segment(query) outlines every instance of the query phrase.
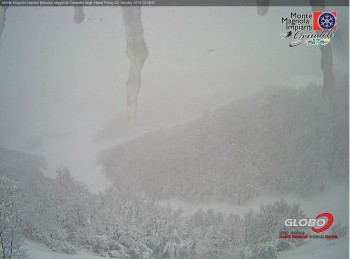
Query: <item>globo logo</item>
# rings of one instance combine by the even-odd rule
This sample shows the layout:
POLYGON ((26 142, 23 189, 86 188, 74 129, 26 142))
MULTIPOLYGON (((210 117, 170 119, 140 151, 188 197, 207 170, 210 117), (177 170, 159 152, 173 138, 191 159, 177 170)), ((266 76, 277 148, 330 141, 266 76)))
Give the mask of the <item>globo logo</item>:
POLYGON ((311 227, 312 231, 319 233, 326 231, 333 223, 334 219, 333 215, 330 213, 326 212, 320 214, 314 219, 299 219, 301 220, 293 219, 287 219, 285 222, 285 226, 287 226, 292 227, 290 226, 297 227, 295 226, 307 227, 305 226, 311 227))

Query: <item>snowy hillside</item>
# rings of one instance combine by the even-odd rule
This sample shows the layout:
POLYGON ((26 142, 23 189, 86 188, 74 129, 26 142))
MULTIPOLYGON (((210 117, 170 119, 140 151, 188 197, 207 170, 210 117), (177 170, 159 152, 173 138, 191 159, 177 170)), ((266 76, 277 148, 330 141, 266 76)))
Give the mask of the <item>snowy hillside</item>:
MULTIPOLYGON (((37 157, 0 148, 0 225, 3 230, 0 241, 7 258, 22 258, 26 255, 36 258, 89 258, 91 254, 112 258, 199 258, 203 259, 222 258, 287 258, 303 256, 310 258, 335 254, 342 259, 348 252, 348 174, 348 88, 344 84, 338 88, 334 102, 323 102, 320 87, 313 85, 303 88, 271 87, 178 126, 150 133, 121 145, 104 151, 99 159, 105 168, 108 176, 114 181, 114 186, 96 194, 71 176, 70 168, 58 166, 54 180, 42 174, 43 160, 37 157), (280 231, 291 231, 284 223, 287 218, 299 219, 315 217, 326 210, 334 215, 335 221, 328 232, 344 237, 337 240, 304 241, 294 238, 287 241, 279 238, 280 231)), ((293 230, 312 231, 303 227, 293 227, 293 230)))
POLYGON ((165 1, 117 1, 121 6, 108 6, 117 2, 103 1, 96 3, 66 1, 43 7, 33 2, 9 1, 0 8, 0 259, 98 259, 105 258, 140 259, 349 259, 349 1, 321 1, 323 6, 316 6, 313 0, 299 6, 282 4, 267 0, 211 1, 177 1, 171 6, 165 1))
MULTIPOLYGON (((337 240, 328 241, 324 240, 308 240, 303 245, 287 251, 282 251, 278 253, 278 258, 285 259, 292 259, 296 258, 305 259, 328 259, 330 258, 345 259, 349 258, 349 252, 348 248, 349 242, 349 235, 345 235, 347 236, 337 240)), ((324 208, 335 213, 334 214, 344 223, 348 217, 348 213, 341 204, 337 203, 337 199, 338 195, 346 196, 348 192, 347 184, 343 184, 338 187, 334 186, 329 190, 322 194, 322 197, 312 197, 305 200, 295 197, 288 197, 292 201, 302 201, 302 207, 305 208, 307 214, 312 215, 324 208), (321 201, 325 201, 322 207, 321 201)), ((92 255, 86 251, 79 251, 77 255, 72 255, 54 252, 44 245, 34 241, 26 240, 24 244, 27 251, 27 255, 32 259, 45 259, 49 258, 64 259, 92 259, 103 258, 103 257, 92 255)), ((233 212, 244 215, 249 209, 257 209, 262 203, 274 200, 274 197, 262 197, 255 201, 247 204, 243 207, 238 208, 228 204, 219 206, 217 205, 199 204, 195 206, 184 207, 184 204, 175 204, 178 206, 182 206, 188 215, 193 214, 193 210, 204 209, 214 209, 214 210, 228 213, 233 212)))
POLYGON ((24 245, 27 255, 30 259, 83 259, 92 259, 104 258, 106 257, 95 256, 97 255, 92 255, 89 253, 82 251, 75 255, 54 252, 44 245, 40 243, 30 240, 25 240, 24 245))
MULTIPOLYGON (((349 238, 345 238, 338 241, 326 243, 326 247, 322 242, 310 242, 304 245, 293 250, 282 252, 278 254, 278 258, 285 259, 328 259, 330 258, 345 259, 349 258, 348 248, 349 238)), ((70 255, 62 253, 57 253, 50 250, 42 244, 37 243, 27 240, 25 246, 28 251, 28 255, 30 259, 46 259, 50 258, 55 259, 92 259, 105 258, 82 252, 78 255, 70 255)))
POLYGON ((349 237, 340 240, 324 242, 318 241, 312 240, 314 241, 309 241, 304 245, 293 250, 280 252, 278 258, 289 259, 296 259, 294 258, 303 259, 325 259, 334 258, 345 259, 349 258, 349 237))
POLYGON ((302 193, 306 195, 322 191, 329 186, 329 180, 348 181, 348 87, 345 81, 338 86, 336 99, 331 103, 323 102, 321 95, 321 87, 312 84, 305 88, 271 87, 211 112, 206 113, 202 117, 177 126, 151 133, 106 150, 99 155, 99 163, 105 168, 107 176, 120 188, 142 190, 152 197, 163 200, 175 198, 187 201, 206 202, 211 200, 227 201, 237 204, 242 204, 264 193, 302 193))
MULTIPOLYGON (((349 258, 348 247, 349 239, 348 237, 340 240, 328 242, 324 243, 324 241, 310 241, 305 244, 304 245, 293 250, 280 252, 278 255, 278 258, 285 259, 328 259, 330 258, 345 259, 349 258)), ((72 255, 61 253, 57 253, 52 251, 48 248, 41 244, 30 240, 25 240, 25 247, 27 250, 28 257, 31 259, 46 259, 50 258, 55 259, 96 259, 105 258, 96 255, 92 255, 86 252, 81 252, 77 255, 72 255)))

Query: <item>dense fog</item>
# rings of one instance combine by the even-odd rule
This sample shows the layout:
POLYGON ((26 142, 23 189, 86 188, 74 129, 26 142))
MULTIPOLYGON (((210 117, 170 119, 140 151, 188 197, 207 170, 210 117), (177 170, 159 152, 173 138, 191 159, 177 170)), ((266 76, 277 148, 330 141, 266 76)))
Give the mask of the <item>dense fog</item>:
POLYGON ((287 44, 279 34, 284 30, 280 17, 289 15, 290 9, 273 7, 265 17, 258 16, 256 7, 176 7, 142 8, 142 16, 145 38, 150 52, 142 72, 142 85, 138 100, 138 122, 130 126, 127 121, 126 100, 126 83, 129 71, 129 61, 125 54, 125 40, 121 8, 85 8, 85 21, 80 24, 74 24, 74 8, 21 8, 8 8, 6 23, 1 42, 0 65, 2 82, 1 107, 0 111, 2 123, 0 134, 3 146, 46 156, 51 169, 61 164, 71 167, 73 175, 87 183, 92 189, 102 189, 105 183, 94 163, 96 151, 103 147, 118 143, 147 131, 180 123, 270 84, 280 84, 297 75, 312 75, 314 79, 322 76, 319 64, 320 52, 317 47, 287 48, 287 44))
MULTIPOLYGON (((348 255, 348 245, 341 240, 348 239, 348 197, 344 196, 349 190, 348 118, 349 94, 349 23, 347 7, 328 7, 338 12, 338 27, 332 42, 332 59, 327 61, 334 73, 334 93, 330 99, 322 97, 323 78, 320 47, 304 45, 291 48, 285 36, 286 29, 280 20, 291 15, 291 7, 269 7, 266 16, 259 15, 257 7, 143 7, 139 9, 124 9, 116 7, 84 7, 84 15, 82 9, 70 7, 8 7, 0 42, 0 181, 0 212, 9 217, 10 227, 5 234, 20 233, 31 248, 33 239, 54 251, 75 254, 83 248, 98 256, 120 258, 274 258, 281 252, 301 246, 302 240, 281 241, 277 238, 286 218, 314 217, 326 210, 332 210, 336 218, 333 228, 328 231, 342 238, 337 244, 339 258, 348 255), (337 200, 343 207, 335 206, 337 200)), ((311 13, 311 7, 292 7, 294 13, 311 13)), ((23 258, 23 251, 19 248, 17 258, 23 258)), ((311 243, 306 243, 305 256, 311 243)))

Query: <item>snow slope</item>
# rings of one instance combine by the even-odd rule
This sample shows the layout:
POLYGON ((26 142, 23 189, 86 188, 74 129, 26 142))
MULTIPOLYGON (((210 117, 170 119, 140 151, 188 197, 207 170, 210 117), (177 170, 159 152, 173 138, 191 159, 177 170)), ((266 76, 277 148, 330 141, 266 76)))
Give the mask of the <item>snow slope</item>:
POLYGON ((294 258, 303 259, 327 259, 332 258, 341 259, 345 259, 349 258, 349 236, 336 240, 329 241, 325 240, 316 240, 308 241, 301 246, 293 250, 284 251, 279 253, 280 258, 287 259, 296 259, 294 258))
POLYGON ((39 243, 38 242, 26 239, 24 243, 24 248, 25 246, 26 253, 30 259, 52 259, 50 258, 59 259, 92 259, 105 258, 98 256, 92 255, 84 251, 80 251, 78 254, 74 255, 67 254, 54 252, 44 245, 39 243))

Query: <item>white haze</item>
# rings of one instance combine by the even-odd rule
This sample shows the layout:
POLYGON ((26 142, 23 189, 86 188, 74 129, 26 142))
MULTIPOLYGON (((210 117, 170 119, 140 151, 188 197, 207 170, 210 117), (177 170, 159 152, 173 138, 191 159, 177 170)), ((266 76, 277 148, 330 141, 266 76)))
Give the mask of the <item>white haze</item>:
MULTIPOLYGON (((340 183, 338 182, 333 184, 323 192, 313 196, 307 197, 300 195, 282 194, 278 195, 279 199, 284 199, 289 203, 300 204, 301 208, 308 217, 314 217, 318 215, 320 211, 332 211, 336 216, 334 221, 344 222, 344 224, 348 221, 349 215, 348 207, 344 206, 344 202, 339 202, 339 197, 343 197, 345 201, 349 202, 348 195, 349 190, 348 183, 340 183)), ((204 203, 193 203, 176 200, 161 201, 160 204, 164 206, 169 206, 174 209, 181 209, 186 216, 190 216, 200 209, 205 211, 210 209, 228 214, 233 213, 242 217, 250 210, 258 211, 261 205, 268 202, 275 202, 277 199, 277 194, 270 195, 264 194, 244 205, 233 205, 227 202, 219 202, 215 201, 204 203)))
MULTIPOLYGON (((85 8, 86 20, 80 24, 75 24, 73 18, 73 8, 38 8, 10 7, 7 11, 6 25, 0 43, 1 94, 0 99, 0 145, 45 156, 49 164, 48 174, 53 175, 55 168, 61 164, 70 167, 73 176, 86 184, 92 190, 102 190, 108 183, 95 163, 96 154, 100 150, 147 131, 179 123, 199 115, 220 105, 244 96, 269 84, 282 85, 298 75, 314 78, 322 77, 320 66, 320 52, 318 47, 301 46, 290 49, 286 40, 282 40, 279 34, 285 31, 281 23, 281 17, 289 16, 291 8, 273 7, 265 17, 258 16, 256 7, 170 7, 142 8, 142 18, 145 38, 149 49, 149 55, 142 71, 142 85, 138 100, 138 122, 134 125, 127 125, 126 106, 126 82, 130 63, 125 54, 125 44, 121 8, 85 8)), ((307 13, 311 11, 309 7, 294 7, 294 11, 307 13)))

